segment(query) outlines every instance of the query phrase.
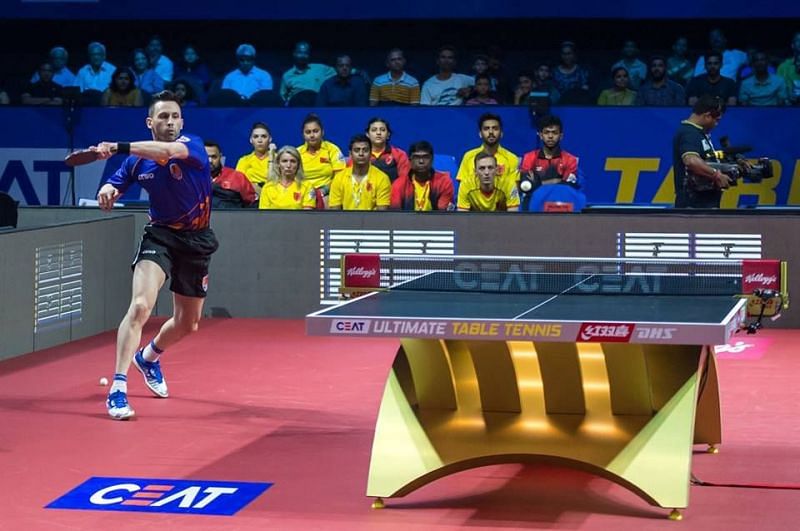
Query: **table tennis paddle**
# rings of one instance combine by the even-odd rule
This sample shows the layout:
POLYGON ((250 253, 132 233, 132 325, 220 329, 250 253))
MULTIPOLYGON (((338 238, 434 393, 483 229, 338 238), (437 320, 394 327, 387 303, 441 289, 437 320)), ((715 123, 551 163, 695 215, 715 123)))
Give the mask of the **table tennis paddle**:
POLYGON ((88 164, 95 161, 99 158, 99 152, 87 148, 74 151, 65 157, 65 163, 69 166, 79 166, 88 164))
POLYGON ((98 152, 88 149, 82 149, 71 152, 65 159, 65 163, 69 166, 79 166, 91 163, 97 160, 99 156, 98 152))

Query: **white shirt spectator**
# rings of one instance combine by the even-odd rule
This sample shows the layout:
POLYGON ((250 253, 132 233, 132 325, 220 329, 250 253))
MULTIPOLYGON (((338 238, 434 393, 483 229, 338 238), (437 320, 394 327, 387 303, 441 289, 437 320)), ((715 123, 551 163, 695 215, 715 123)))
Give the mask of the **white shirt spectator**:
POLYGON ((249 98, 256 92, 262 90, 271 90, 273 87, 273 82, 270 74, 266 71, 257 67, 253 66, 249 72, 245 74, 238 68, 232 71, 225 76, 221 88, 234 90, 244 98, 249 98))
POLYGON ((89 64, 83 66, 78 72, 76 76, 75 84, 79 87, 81 91, 92 90, 104 91, 109 88, 113 72, 116 70, 116 67, 110 63, 104 61, 99 70, 96 73, 89 64))
POLYGON ((464 74, 452 73, 448 79, 444 80, 440 80, 435 76, 433 76, 423 83, 420 100, 420 104, 425 105, 460 105, 464 102, 457 94, 460 89, 473 85, 472 77, 464 74))

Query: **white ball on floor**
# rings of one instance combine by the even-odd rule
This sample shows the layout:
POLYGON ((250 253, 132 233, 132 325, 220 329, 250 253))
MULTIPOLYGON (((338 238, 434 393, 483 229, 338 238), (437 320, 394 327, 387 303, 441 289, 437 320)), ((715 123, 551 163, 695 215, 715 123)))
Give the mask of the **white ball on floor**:
POLYGON ((523 192, 527 192, 531 190, 532 186, 531 182, 527 180, 523 180, 520 184, 520 188, 523 192))
POLYGON ((109 382, 107 378, 105 377, 101 377, 99 381, 99 385, 102 386, 107 386, 109 382))

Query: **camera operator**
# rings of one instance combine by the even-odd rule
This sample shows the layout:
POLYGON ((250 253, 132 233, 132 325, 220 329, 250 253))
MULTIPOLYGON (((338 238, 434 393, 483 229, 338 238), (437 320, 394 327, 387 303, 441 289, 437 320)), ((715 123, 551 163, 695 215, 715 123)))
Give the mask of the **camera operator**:
POLYGON ((718 96, 702 95, 693 106, 691 116, 682 122, 673 140, 673 158, 675 193, 675 208, 719 208, 722 192, 736 182, 731 176, 709 166, 709 162, 719 162, 709 132, 717 126, 725 111, 725 105, 718 96))

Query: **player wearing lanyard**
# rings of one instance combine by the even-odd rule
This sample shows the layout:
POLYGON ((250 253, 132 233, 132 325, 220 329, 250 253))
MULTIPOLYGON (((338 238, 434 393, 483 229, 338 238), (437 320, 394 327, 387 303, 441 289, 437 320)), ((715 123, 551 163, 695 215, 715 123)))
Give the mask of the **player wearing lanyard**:
POLYGON ((152 96, 146 124, 153 137, 152 141, 126 142, 102 142, 92 147, 100 159, 106 159, 117 153, 129 155, 120 168, 98 191, 98 201, 102 210, 109 210, 130 185, 137 181, 148 193, 150 200, 150 222, 146 227, 133 263, 133 286, 131 303, 118 329, 115 374, 107 401, 108 414, 114 419, 123 420, 135 415, 127 400, 127 373, 132 362, 143 375, 147 386, 157 397, 168 397, 167 385, 160 367, 159 355, 186 335, 197 330, 208 286, 208 269, 211 255, 219 245, 209 225, 212 188, 209 163, 203 142, 199 137, 182 133, 183 121, 180 107, 173 93, 165 91, 152 96), (173 315, 162 326, 154 338, 144 348, 139 348, 143 326, 147 321, 156 302, 158 293, 167 278, 171 279, 169 288, 173 293, 173 315))

